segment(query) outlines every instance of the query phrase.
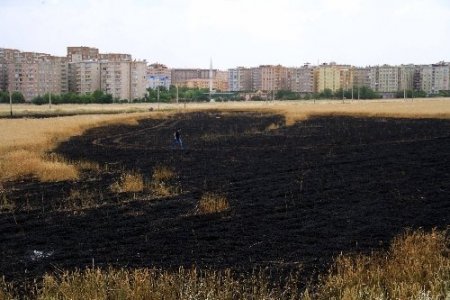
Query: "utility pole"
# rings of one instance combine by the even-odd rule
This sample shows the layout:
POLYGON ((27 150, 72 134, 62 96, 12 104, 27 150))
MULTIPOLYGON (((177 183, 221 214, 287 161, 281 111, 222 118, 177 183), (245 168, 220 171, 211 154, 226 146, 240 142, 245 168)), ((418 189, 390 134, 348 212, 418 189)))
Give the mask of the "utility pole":
POLYGON ((11 90, 9 90, 10 105, 10 116, 12 117, 13 116, 12 105, 12 97, 11 90))

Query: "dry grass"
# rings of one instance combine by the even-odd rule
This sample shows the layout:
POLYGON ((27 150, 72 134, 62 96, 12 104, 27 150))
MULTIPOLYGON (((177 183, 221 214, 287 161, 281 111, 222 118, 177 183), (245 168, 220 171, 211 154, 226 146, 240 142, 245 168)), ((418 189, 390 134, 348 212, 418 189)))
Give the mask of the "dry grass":
POLYGON ((37 299, 156 299, 176 300, 183 299, 301 299, 301 295, 297 289, 293 288, 295 284, 294 280, 290 281, 284 286, 279 285, 271 286, 268 277, 263 271, 255 272, 246 276, 236 276, 229 269, 221 272, 210 270, 202 271, 181 268, 177 271, 169 272, 157 269, 138 269, 134 270, 114 269, 103 270, 97 269, 87 269, 83 271, 65 272, 58 276, 48 275, 43 278, 43 287, 37 290, 37 299))
POLYGON ((111 186, 111 190, 114 192, 118 193, 131 192, 141 192, 143 191, 145 187, 143 177, 140 173, 134 171, 132 172, 127 172, 121 175, 119 181, 115 183, 111 186))
POLYGON ((223 195, 215 193, 209 192, 204 194, 203 194, 199 201, 197 205, 197 213, 201 214, 205 214, 218 213, 223 212, 229 209, 230 205, 228 199, 223 195))
POLYGON ((445 233, 434 230, 430 233, 419 230, 396 238, 387 253, 375 253, 370 256, 342 256, 338 257, 329 275, 325 277, 318 290, 319 299, 448 299, 450 295, 450 242, 445 233))
MULTIPOLYGON (((340 101, 290 101, 248 102, 204 103, 188 104, 184 110, 184 104, 161 104, 160 110, 172 110, 172 112, 140 113, 105 115, 84 115, 36 119, 0 119, 0 181, 14 180, 29 175, 33 176, 43 181, 69 180, 77 177, 80 168, 77 163, 68 163, 64 161, 49 160, 45 154, 54 149, 57 144, 73 136, 82 134, 85 130, 93 127, 116 123, 135 124, 140 118, 164 118, 168 115, 182 109, 186 112, 200 110, 216 109, 224 111, 244 110, 283 114, 286 118, 287 125, 318 115, 333 115, 374 116, 420 118, 450 118, 450 99, 415 99, 414 101, 394 100, 360 101, 353 101, 347 100, 345 104, 340 101), (16 168, 17 161, 21 164, 16 168)), ((57 105, 50 111, 56 114, 62 112, 77 113, 140 111, 146 110, 150 104, 131 104, 127 105, 57 105)), ((48 106, 14 105, 14 112, 18 110, 24 113, 33 113, 37 112, 48 113, 48 106)), ((9 112, 9 105, 0 105, 0 114, 9 112)))
POLYGON ((179 187, 174 181, 177 175, 173 168, 160 165, 156 165, 153 171, 152 177, 152 181, 150 185, 150 189, 153 193, 155 195, 159 197, 166 197, 176 195, 180 192, 179 187))
MULTIPOLYGON (((449 252, 450 241, 446 231, 434 231, 428 233, 420 230, 397 237, 393 242, 389 251, 376 252, 369 256, 339 256, 329 274, 316 285, 305 290, 297 288, 301 279, 293 274, 279 281, 271 282, 268 273, 260 270, 249 274, 234 274, 230 269, 219 271, 181 268, 177 271, 166 271, 159 269, 91 269, 62 272, 58 274, 48 274, 30 290, 25 292, 38 299, 219 299, 356 299, 448 299, 450 295, 450 261, 449 252)), ((10 284, 0 278, 0 299, 15 299, 16 293, 10 284)))
POLYGON ((42 181, 50 181, 69 180, 77 178, 79 169, 86 167, 86 163, 69 163, 65 161, 48 155, 47 153, 56 147, 60 142, 64 141, 72 136, 79 135, 89 128, 110 124, 115 124, 120 123, 130 125, 135 125, 139 119, 147 117, 160 118, 164 117, 164 114, 146 114, 88 115, 39 119, 0 119, 0 126, 2 129, 0 133, 0 181, 15 180, 30 175, 42 181))
POLYGON ((154 181, 161 182, 165 182, 174 179, 176 176, 176 174, 173 168, 165 166, 159 165, 158 165, 154 168, 152 178, 154 181))

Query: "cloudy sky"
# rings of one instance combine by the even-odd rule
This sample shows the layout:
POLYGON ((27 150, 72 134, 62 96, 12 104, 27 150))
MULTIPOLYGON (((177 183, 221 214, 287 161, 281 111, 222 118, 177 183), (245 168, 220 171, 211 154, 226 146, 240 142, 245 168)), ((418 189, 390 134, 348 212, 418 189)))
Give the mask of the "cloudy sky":
POLYGON ((134 58, 163 63, 171 67, 193 67, 208 68, 210 56, 216 68, 224 69, 240 66, 257 66, 263 64, 281 64, 285 66, 300 66, 307 62, 314 64, 332 61, 360 66, 381 64, 432 63, 443 60, 450 61, 450 0, 164 0, 0 0, 0 47, 41 52, 64 56, 67 46, 87 46, 99 48, 102 53, 118 52, 131 54, 134 58))

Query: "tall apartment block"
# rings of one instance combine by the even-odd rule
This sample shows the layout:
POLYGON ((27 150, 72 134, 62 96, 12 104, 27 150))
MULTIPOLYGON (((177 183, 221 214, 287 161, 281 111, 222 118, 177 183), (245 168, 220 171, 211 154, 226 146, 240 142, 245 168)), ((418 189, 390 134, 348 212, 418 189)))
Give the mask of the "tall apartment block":
POLYGON ((306 64, 299 68, 290 68, 289 70, 290 74, 290 78, 289 89, 292 91, 303 94, 308 94, 314 92, 314 68, 310 64, 306 64))
POLYGON ((146 87, 149 88, 155 89, 159 86, 163 86, 167 89, 169 89, 172 82, 171 77, 171 70, 167 68, 167 66, 157 63, 153 63, 155 64, 152 64, 147 67, 146 78, 147 82, 146 87))
POLYGON ((91 60, 97 60, 100 58, 99 55, 99 51, 97 48, 87 47, 82 46, 80 47, 67 47, 67 59, 71 62, 77 62, 91 60))
POLYGON ((100 64, 100 89, 106 93, 111 95, 116 99, 125 99, 130 100, 143 98, 146 93, 146 77, 147 65, 145 61, 102 61, 100 64))
POLYGON ((393 94, 399 91, 399 67, 387 65, 377 66, 371 68, 370 73, 370 77, 371 83, 370 88, 378 92, 382 93, 386 95, 393 94))
MULTIPOLYGON (((171 83, 174 85, 183 86, 191 88, 209 88, 210 70, 208 69, 171 69, 171 83)), ((228 73, 214 69, 212 71, 212 79, 213 89, 217 90, 224 91, 228 90, 228 73)))
POLYGON ((450 63, 440 62, 441 63, 433 64, 432 67, 432 83, 431 94, 438 94, 440 90, 441 91, 450 91, 450 63))
POLYGON ((12 92, 16 91, 21 92, 24 96, 25 100, 29 101, 39 95, 43 95, 47 93, 60 94, 68 91, 68 79, 67 75, 68 67, 66 57, 51 56, 50 54, 33 52, 23 52, 13 49, 0 49, 0 86, 2 90, 8 90, 12 92))
POLYGON ((330 89, 333 93, 340 89, 349 89, 353 86, 353 82, 352 67, 347 65, 338 65, 334 63, 326 64, 326 63, 319 66, 315 69, 315 92, 321 92, 326 89, 330 89))
POLYGON ((147 66, 145 61, 133 61, 131 54, 111 53, 100 54, 97 48, 81 47, 67 47, 67 58, 69 61, 69 83, 70 91, 80 94, 90 94, 97 90, 101 90, 106 93, 112 95, 114 99, 124 99, 131 100, 144 97, 146 93, 146 78, 147 66))
POLYGON ((414 86, 414 76, 416 67, 412 64, 408 64, 410 65, 403 65, 399 66, 399 70, 398 87, 399 91, 403 91, 412 90, 414 86))
POLYGON ((371 82, 370 81, 370 67, 356 67, 352 69, 353 75, 353 86, 357 88, 364 87, 362 86, 369 87, 370 87, 371 82))
POLYGON ((238 67, 234 69, 228 69, 228 90, 236 92, 241 91, 251 91, 252 89, 252 72, 250 68, 240 67, 238 67))
POLYGON ((261 90, 266 91, 272 91, 287 90, 289 81, 288 77, 289 73, 287 68, 280 65, 272 66, 274 65, 261 65, 259 69, 261 76, 261 90))

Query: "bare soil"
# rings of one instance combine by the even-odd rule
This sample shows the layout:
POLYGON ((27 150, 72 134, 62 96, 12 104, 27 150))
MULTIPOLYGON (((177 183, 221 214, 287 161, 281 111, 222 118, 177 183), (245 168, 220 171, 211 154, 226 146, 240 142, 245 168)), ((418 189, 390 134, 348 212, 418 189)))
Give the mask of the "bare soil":
POLYGON ((202 112, 178 115, 166 120, 143 120, 136 126, 117 125, 93 129, 60 145, 56 152, 71 160, 87 160, 100 163, 102 172, 85 171, 78 182, 40 183, 32 178, 5 184, 0 213, 0 273, 10 280, 20 280, 34 278, 46 272, 90 266, 149 267, 175 268, 179 266, 245 270, 264 267, 283 272, 300 269, 305 278, 326 271, 334 257, 342 253, 365 253, 387 247, 394 236, 404 232, 406 228, 446 228, 450 223, 450 120, 331 117, 318 117, 286 127, 283 116, 244 112, 227 113, 202 112), (114 193, 109 188, 124 171, 134 170, 143 174, 146 181, 151 181, 153 169, 156 165, 171 166, 179 175, 169 183, 180 188, 180 194, 162 198, 147 191, 140 193, 114 193), (230 210, 221 213, 201 215, 195 213, 197 202, 205 191, 225 194, 230 203, 230 210), (185 150, 172 149, 173 131, 181 127, 185 150), (80 199, 74 197, 74 190, 83 195, 80 199))

